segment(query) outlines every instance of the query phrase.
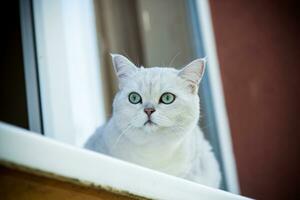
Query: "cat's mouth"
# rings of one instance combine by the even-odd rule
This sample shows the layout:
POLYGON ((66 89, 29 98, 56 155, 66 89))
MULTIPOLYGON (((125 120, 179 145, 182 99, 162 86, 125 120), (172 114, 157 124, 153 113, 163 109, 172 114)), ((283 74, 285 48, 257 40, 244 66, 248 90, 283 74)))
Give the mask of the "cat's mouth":
POLYGON ((144 126, 149 125, 158 125, 156 123, 149 119, 144 123, 144 126))

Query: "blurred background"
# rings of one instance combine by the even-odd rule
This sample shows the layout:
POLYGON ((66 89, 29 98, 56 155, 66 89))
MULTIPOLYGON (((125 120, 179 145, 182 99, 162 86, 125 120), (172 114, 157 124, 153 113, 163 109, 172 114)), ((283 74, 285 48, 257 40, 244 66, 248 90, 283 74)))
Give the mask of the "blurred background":
POLYGON ((171 67, 179 68, 196 58, 208 56, 208 68, 199 92, 202 101, 201 106, 202 115, 200 123, 207 137, 212 144, 223 171, 222 189, 259 199, 299 199, 300 176, 299 172, 300 110, 299 29, 300 11, 298 2, 293 0, 282 1, 260 0, 249 1, 237 0, 220 1, 214 0, 98 0, 92 1, 72 0, 32 0, 11 0, 2 7, 1 20, 2 28, 1 32, 0 87, 1 92, 0 105, 0 120, 66 143, 81 146, 90 134, 110 117, 112 108, 111 103, 117 90, 117 84, 109 53, 119 53, 129 57, 136 65, 171 67), (215 102, 225 102, 223 111, 215 102), (217 118, 223 113, 227 114, 225 118, 217 118), (222 80, 219 86, 215 81, 222 80), (222 90, 215 90, 220 86, 222 90))

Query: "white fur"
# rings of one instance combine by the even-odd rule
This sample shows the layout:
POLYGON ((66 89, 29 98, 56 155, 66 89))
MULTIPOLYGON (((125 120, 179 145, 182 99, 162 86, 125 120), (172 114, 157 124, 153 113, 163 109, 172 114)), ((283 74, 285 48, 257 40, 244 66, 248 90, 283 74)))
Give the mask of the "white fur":
POLYGON ((119 91, 116 95, 113 104, 113 114, 111 119, 103 126, 96 131, 87 142, 85 147, 92 150, 103 153, 150 168, 210 186, 215 187, 219 187, 221 176, 218 163, 212 151, 210 144, 205 139, 201 130, 198 125, 200 112, 199 105, 199 97, 197 93, 198 86, 204 71, 205 60, 201 59, 195 60, 180 71, 172 68, 162 68, 158 67, 148 68, 137 68, 126 58, 120 55, 112 55, 114 65, 116 73, 119 78, 119 91), (170 104, 159 103, 160 96, 165 92, 173 93, 176 97, 175 101, 170 104), (142 104, 133 104, 129 102, 128 96, 130 92, 136 92, 140 94, 143 100, 142 104), (144 125, 148 118, 143 108, 151 106, 157 110, 151 115, 151 119, 155 124, 148 124, 144 125))

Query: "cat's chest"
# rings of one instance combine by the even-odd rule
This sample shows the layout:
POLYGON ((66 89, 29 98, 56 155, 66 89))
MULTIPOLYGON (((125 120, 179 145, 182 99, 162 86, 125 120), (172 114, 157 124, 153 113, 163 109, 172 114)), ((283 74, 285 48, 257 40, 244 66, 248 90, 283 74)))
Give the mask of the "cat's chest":
POLYGON ((160 145, 146 146, 142 147, 140 146, 136 146, 124 143, 119 145, 118 147, 111 151, 111 155, 130 162, 150 168, 156 170, 164 172, 172 175, 179 176, 183 176, 190 171, 192 164, 195 151, 191 146, 187 144, 182 144, 181 148, 175 148, 171 145, 160 145))

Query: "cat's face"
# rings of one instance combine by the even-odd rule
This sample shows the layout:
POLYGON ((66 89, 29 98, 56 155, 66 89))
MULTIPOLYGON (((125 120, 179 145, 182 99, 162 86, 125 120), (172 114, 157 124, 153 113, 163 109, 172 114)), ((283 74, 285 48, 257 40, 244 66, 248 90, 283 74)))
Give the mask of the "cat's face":
POLYGON ((175 69, 155 67, 151 68, 137 68, 127 59, 120 55, 113 55, 113 59, 115 70, 119 79, 119 91, 115 98, 113 106, 113 117, 117 126, 124 134, 128 138, 134 141, 141 142, 158 137, 182 137, 186 132, 195 126, 198 121, 199 115, 199 98, 197 92, 197 87, 203 73, 204 60, 197 60, 193 62, 180 71, 175 69))

